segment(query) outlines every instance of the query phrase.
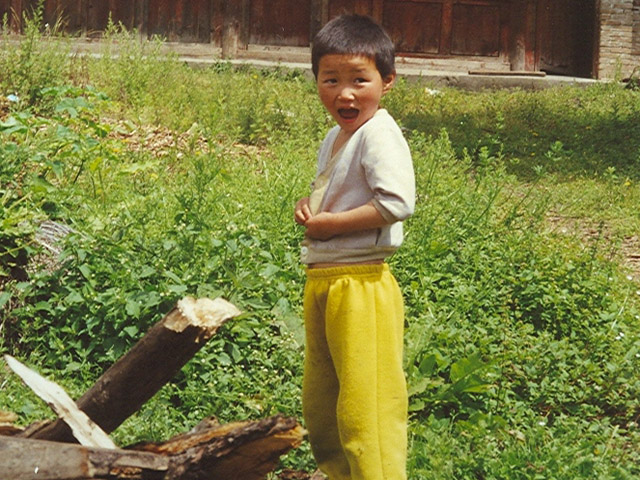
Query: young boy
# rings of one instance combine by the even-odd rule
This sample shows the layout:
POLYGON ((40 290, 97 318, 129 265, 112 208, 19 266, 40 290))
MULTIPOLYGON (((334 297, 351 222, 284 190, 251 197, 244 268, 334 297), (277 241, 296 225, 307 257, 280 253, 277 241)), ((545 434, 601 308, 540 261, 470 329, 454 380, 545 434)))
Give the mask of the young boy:
POLYGON ((413 213, 415 192, 413 166, 408 146, 397 124, 385 110, 379 108, 380 99, 391 89, 396 77, 393 44, 381 28, 366 16, 348 15, 331 20, 315 37, 312 50, 312 64, 320 99, 337 124, 327 135, 319 151, 317 173, 310 196, 297 201, 294 220, 307 229, 300 258, 308 267, 304 298, 306 345, 303 390, 303 412, 313 453, 320 469, 332 480, 406 480, 407 394, 402 362, 404 310, 401 292, 385 261, 402 243, 402 221, 413 213))

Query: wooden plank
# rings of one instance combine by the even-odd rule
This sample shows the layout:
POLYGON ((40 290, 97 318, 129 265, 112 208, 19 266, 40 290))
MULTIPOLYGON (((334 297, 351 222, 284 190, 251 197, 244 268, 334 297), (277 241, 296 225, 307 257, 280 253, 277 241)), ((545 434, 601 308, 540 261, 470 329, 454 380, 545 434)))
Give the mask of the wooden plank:
POLYGON ((158 35, 170 41, 209 43, 210 38, 210 11, 209 0, 149 0, 148 30, 150 35, 158 35))
POLYGON ((5 355, 4 359, 9 366, 35 394, 45 401, 71 429, 75 438, 84 446, 107 448, 117 448, 111 439, 83 412, 78 409, 74 402, 60 386, 40 375, 9 355, 5 355))
POLYGON ((0 436, 0 479, 5 480, 64 480, 111 479, 126 478, 132 480, 160 479, 168 469, 170 461, 166 457, 146 452, 92 448, 78 445, 0 436))
POLYGON ((178 41, 185 42, 209 43, 210 39, 210 0, 184 0, 175 4, 176 9, 174 12, 174 16, 176 24, 179 28, 177 35, 178 41))
POLYGON ((310 2, 301 2, 297 0, 253 0, 250 5, 249 34, 249 43, 254 44, 288 46, 308 46, 310 42, 311 8, 310 2))
POLYGON ((441 44, 443 35, 442 30, 443 6, 441 2, 426 2, 416 3, 408 1, 385 1, 383 15, 383 25, 394 43, 398 53, 440 54, 441 50, 441 44))
POLYGON ((168 0, 148 0, 148 14, 146 18, 147 32, 149 37, 156 35, 171 41, 175 30, 175 25, 172 25, 172 2, 168 0))
POLYGON ((86 30, 90 36, 100 36, 102 32, 106 29, 110 19, 112 23, 117 25, 122 24, 126 29, 131 30, 139 27, 136 21, 136 10, 138 6, 136 1, 126 0, 109 0, 98 2, 88 2, 87 9, 87 19, 86 30))
MULTIPOLYGON (((174 309, 151 328, 135 346, 105 372, 97 381, 77 402, 77 406, 108 434, 136 411, 173 377, 206 343, 223 323, 241 313, 233 304, 221 299, 195 299, 187 297, 180 301, 174 309)), ((74 441, 69 429, 62 421, 58 420, 41 428, 27 429, 23 435, 33 438, 60 441, 74 441)))
POLYGON ((136 8, 136 12, 135 23, 139 32, 141 39, 148 38, 149 34, 149 0, 135 0, 136 8))
POLYGON ((329 3, 329 19, 330 19, 342 14, 354 14, 367 15, 371 16, 373 13, 373 0, 331 0, 329 3))
POLYGON ((246 42, 244 41, 246 5, 246 0, 226 0, 223 24, 222 39, 222 58, 232 58, 236 56, 240 48, 246 46, 246 42))
POLYGON ((221 45, 222 36, 224 20, 224 0, 211 0, 210 15, 210 42, 216 46, 220 47, 221 45))
POLYGON ((498 56, 500 52, 500 9, 498 5, 482 5, 454 4, 452 8, 450 53, 454 55, 477 56, 498 56))
POLYGON ((451 53, 451 49, 453 29, 453 0, 445 0, 442 4, 441 24, 439 52, 442 55, 447 55, 451 53))
POLYGON ((311 10, 310 33, 311 41, 322 27, 328 20, 328 0, 311 0, 311 10))

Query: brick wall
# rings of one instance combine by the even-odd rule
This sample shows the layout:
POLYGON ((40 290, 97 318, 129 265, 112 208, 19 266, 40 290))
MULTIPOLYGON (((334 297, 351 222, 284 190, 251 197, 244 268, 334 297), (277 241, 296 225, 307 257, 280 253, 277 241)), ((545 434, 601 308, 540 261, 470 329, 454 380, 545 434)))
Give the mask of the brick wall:
POLYGON ((635 67, 640 67, 640 0, 600 0, 599 11, 599 43, 597 55, 598 60, 597 71, 598 78, 605 79, 611 79, 619 76, 623 78, 629 76, 635 67))
POLYGON ((632 55, 635 55, 636 64, 640 66, 640 0, 634 0, 633 5, 633 22, 632 45, 632 55))

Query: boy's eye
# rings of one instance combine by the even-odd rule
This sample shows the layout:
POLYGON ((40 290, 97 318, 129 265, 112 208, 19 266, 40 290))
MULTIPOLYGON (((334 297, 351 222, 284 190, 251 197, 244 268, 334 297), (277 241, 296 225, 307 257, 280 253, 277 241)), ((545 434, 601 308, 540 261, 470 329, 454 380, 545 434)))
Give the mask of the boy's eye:
POLYGON ((368 81, 364 78, 359 77, 361 78, 356 78, 355 83, 365 83, 368 81))

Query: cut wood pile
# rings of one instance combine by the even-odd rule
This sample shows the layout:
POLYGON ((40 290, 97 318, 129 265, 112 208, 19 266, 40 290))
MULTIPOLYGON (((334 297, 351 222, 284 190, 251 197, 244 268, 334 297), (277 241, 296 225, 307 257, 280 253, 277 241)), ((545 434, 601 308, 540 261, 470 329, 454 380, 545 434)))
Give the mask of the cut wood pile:
POLYGON ((179 371, 206 343, 223 323, 240 313, 236 307, 224 300, 195 299, 188 297, 181 300, 174 309, 148 331, 132 349, 107 370, 85 394, 75 402, 58 386, 6 354, 5 361, 15 374, 57 413, 59 419, 35 423, 23 429, 14 426, 15 415, 0 412, 0 479, 5 480, 82 480, 86 479, 171 480, 262 480, 277 467, 280 456, 301 443, 305 432, 295 418, 278 415, 264 419, 220 425, 214 419, 205 419, 191 431, 176 436, 162 443, 144 443, 121 448, 115 445, 108 435, 134 413, 179 371))

